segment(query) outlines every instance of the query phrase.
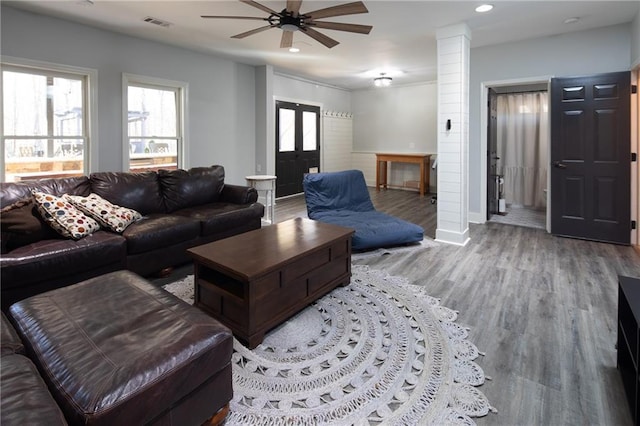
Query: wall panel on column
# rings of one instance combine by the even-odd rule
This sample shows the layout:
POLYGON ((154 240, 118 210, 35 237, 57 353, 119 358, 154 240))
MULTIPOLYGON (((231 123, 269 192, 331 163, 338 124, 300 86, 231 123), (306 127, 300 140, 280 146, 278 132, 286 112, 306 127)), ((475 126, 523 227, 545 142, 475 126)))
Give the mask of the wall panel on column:
POLYGON ((442 28, 437 32, 438 60, 438 185, 438 222, 436 232, 436 240, 462 245, 466 244, 469 238, 468 219, 468 143, 469 99, 468 95, 469 67, 470 29, 464 24, 442 28), (447 123, 451 124, 447 130, 447 123))

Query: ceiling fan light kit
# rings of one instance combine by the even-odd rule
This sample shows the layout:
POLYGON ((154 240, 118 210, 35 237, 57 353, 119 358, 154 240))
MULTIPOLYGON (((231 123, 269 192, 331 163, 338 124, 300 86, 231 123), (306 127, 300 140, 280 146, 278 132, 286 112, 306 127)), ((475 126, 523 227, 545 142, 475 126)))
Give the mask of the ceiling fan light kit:
POLYGON ((393 78, 384 75, 384 73, 379 77, 374 78, 374 85, 377 87, 386 87, 391 85, 392 79, 393 78))
POLYGON ((303 0, 287 0, 285 9, 280 12, 276 12, 270 8, 252 0, 238 0, 241 2, 259 9, 269 14, 267 18, 242 16, 224 16, 202 15, 201 18, 259 20, 266 21, 268 25, 261 27, 232 36, 232 38, 240 39, 273 28, 278 28, 283 30, 280 46, 282 48, 291 48, 293 43, 293 33, 299 31, 329 48, 336 46, 339 42, 315 30, 314 28, 326 29, 364 34, 369 34, 373 26, 323 21, 315 21, 318 19, 364 13, 369 13, 362 1, 358 1, 325 8, 302 14, 299 12, 303 0))
POLYGON ((494 6, 491 4, 483 4, 475 8, 475 11, 479 13, 484 13, 489 11, 493 9, 494 6))

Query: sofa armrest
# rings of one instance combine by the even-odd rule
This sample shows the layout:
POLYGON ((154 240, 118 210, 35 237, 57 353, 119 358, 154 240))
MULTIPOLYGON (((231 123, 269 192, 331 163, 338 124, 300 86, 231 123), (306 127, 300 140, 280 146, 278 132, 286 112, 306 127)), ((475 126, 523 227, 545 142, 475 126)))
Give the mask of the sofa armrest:
POLYGON ((220 197, 220 201, 231 203, 240 204, 244 204, 255 203, 258 198, 258 194, 256 189, 252 187, 236 185, 226 184, 223 187, 220 197))

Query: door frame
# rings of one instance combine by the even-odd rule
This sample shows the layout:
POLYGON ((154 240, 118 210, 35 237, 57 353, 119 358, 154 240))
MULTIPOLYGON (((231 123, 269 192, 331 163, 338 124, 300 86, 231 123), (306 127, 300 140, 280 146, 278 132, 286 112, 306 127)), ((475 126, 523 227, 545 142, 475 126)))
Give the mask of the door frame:
MULTIPOLYGON (((640 154, 640 94, 632 94, 630 109, 631 109, 631 151, 640 154)), ((635 220, 638 222, 640 211, 640 161, 639 159, 631 169, 631 220, 635 220)), ((631 85, 637 85, 640 89, 640 62, 637 62, 631 71, 631 85)), ((638 224, 635 230, 632 230, 631 239, 631 244, 635 246, 640 251, 640 224, 638 224)))
MULTIPOLYGON (((323 140, 324 142, 323 125, 324 120, 323 111, 324 111, 322 102, 304 100, 297 98, 293 98, 282 96, 274 95, 272 99, 272 111, 270 120, 271 122, 270 131, 272 135, 276 135, 276 102, 280 101, 292 103, 296 103, 320 107, 320 123, 318 147, 320 150, 320 170, 324 170, 324 157, 323 140)), ((276 142, 275 137, 271 138, 267 138, 268 143, 267 150, 267 161, 271 164, 267 164, 267 170, 272 170, 275 175, 276 163, 276 142)), ((295 195, 291 195, 293 196, 281 197, 280 199, 297 196, 295 195)))
MULTIPOLYGON (((480 183, 481 187, 480 196, 480 215, 472 222, 483 224, 487 222, 487 163, 488 135, 487 129, 488 123, 488 92, 489 88, 496 88, 508 86, 512 86, 547 83, 547 89, 550 94, 550 85, 551 79, 555 76, 540 76, 534 77, 481 82, 480 103, 481 112, 480 117, 480 158, 482 159, 480 165, 480 183)), ((550 174, 547 175, 547 200, 546 223, 546 231, 550 233, 551 223, 550 216, 551 202, 550 174)), ((547 112, 550 121, 550 107, 547 112)), ((549 144, 548 153, 550 155, 551 144, 549 144)), ((548 135, 550 141, 550 126, 548 135)))

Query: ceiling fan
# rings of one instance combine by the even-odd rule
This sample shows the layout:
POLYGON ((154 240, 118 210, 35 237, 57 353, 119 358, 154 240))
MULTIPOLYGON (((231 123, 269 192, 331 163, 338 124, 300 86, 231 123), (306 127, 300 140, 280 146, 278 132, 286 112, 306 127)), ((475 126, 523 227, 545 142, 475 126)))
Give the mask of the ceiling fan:
POLYGON ((329 7, 306 13, 300 13, 302 0, 287 0, 286 8, 279 12, 252 0, 238 0, 268 13, 269 17, 227 16, 220 16, 202 15, 201 18, 258 20, 267 21, 268 25, 232 36, 232 38, 241 39, 272 28, 279 28, 283 30, 280 47, 285 49, 293 46, 293 33, 298 30, 329 48, 336 46, 339 42, 319 32, 315 28, 343 31, 364 34, 369 34, 373 26, 335 22, 315 21, 318 19, 364 13, 369 13, 364 3, 360 1, 329 7))

